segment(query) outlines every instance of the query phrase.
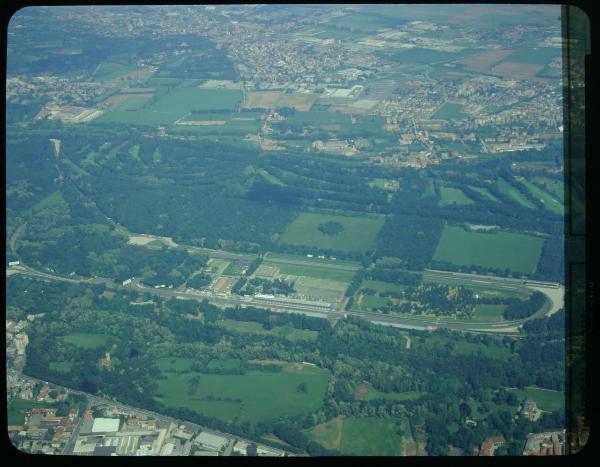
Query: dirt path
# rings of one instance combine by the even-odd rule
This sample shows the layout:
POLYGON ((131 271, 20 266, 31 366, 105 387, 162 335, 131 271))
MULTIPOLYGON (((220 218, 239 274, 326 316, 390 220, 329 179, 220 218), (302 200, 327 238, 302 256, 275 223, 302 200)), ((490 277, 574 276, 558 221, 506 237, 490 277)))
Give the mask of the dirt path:
POLYGON ((364 396, 365 397, 369 387, 369 383, 362 381, 356 388, 354 396, 355 400, 364 400, 364 396))
POLYGON ((10 244, 11 253, 15 255, 16 255, 16 242, 18 238, 23 232, 28 224, 24 223, 15 231, 11 237, 10 244))

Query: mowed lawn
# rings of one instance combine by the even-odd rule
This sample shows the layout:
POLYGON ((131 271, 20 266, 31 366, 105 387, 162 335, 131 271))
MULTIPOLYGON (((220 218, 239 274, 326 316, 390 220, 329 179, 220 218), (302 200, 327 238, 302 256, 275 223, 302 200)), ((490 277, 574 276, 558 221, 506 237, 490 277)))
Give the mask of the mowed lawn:
POLYGON ((158 392, 154 397, 167 406, 186 407, 200 413, 227 421, 253 422, 276 419, 281 416, 292 416, 311 412, 321 407, 330 376, 329 371, 321 368, 299 364, 284 364, 280 372, 251 370, 242 375, 234 374, 207 374, 189 370, 189 366, 194 360, 163 358, 157 361, 157 366, 163 369, 163 373, 167 378, 158 380, 158 392), (306 383, 307 392, 302 392, 297 389, 301 383, 306 383), (171 364, 179 373, 164 372, 171 364), (191 381, 197 378, 197 385, 195 389, 191 381))
POLYGON ((347 455, 372 456, 399 456, 403 454, 402 444, 401 423, 401 419, 393 418, 384 419, 376 418, 355 418, 351 417, 344 420, 341 444, 341 453, 347 455))
POLYGON ((296 219, 290 223, 280 238, 280 243, 313 247, 324 249, 365 252, 371 250, 375 245, 375 239, 384 222, 384 217, 345 216, 311 213, 300 213, 296 219), (336 222, 343 226, 344 230, 335 235, 327 235, 318 229, 319 225, 328 222, 336 222))
POLYGON ((439 242, 433 260, 449 262, 461 266, 468 266, 475 265, 492 268, 507 269, 517 273, 529 274, 535 271, 545 239, 533 235, 521 234, 507 232, 483 233, 465 231, 462 227, 446 225, 439 242))
POLYGON ((402 429, 403 418, 357 418, 353 417, 347 418, 341 416, 304 431, 308 439, 315 441, 327 448, 338 450, 344 455, 373 456, 399 456, 403 454, 403 437, 411 435, 402 429))
POLYGON ((540 409, 551 412, 554 411, 565 411, 565 396, 564 392, 544 389, 531 386, 524 389, 507 389, 510 391, 515 392, 520 402, 525 398, 534 400, 540 409))
POLYGON ((440 187, 440 191, 441 197, 439 204, 440 206, 456 204, 461 205, 469 204, 473 204, 473 201, 469 198, 459 189, 448 187, 440 187))

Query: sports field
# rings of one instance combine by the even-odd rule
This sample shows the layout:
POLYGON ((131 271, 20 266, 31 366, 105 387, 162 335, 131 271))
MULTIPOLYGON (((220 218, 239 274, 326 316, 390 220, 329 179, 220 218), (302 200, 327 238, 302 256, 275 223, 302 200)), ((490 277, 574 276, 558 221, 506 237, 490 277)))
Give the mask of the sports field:
POLYGON ((375 239, 384 222, 384 217, 349 216, 309 213, 300 213, 296 219, 289 224, 280 239, 280 243, 313 247, 324 249, 366 252, 372 249, 375 245, 375 239), (329 222, 335 222, 340 224, 344 227, 343 231, 336 235, 327 235, 318 229, 319 225, 329 222))
POLYGON ((465 231, 462 227, 446 225, 443 231, 434 256, 433 260, 449 262, 461 266, 468 266, 475 265, 492 268, 507 269, 517 273, 529 274, 534 272, 538 263, 544 242, 543 238, 531 235, 506 232, 486 233, 480 233, 469 231, 465 231))
POLYGON ((301 364, 284 364, 280 372, 251 370, 242 375, 230 374, 207 374, 189 370, 193 359, 171 358, 157 359, 157 367, 161 368, 167 379, 157 380, 159 387, 155 398, 167 406, 185 407, 203 414, 219 418, 226 421, 253 422, 275 419, 286 415, 293 416, 317 410, 321 406, 330 377, 328 370, 301 364), (179 369, 179 373, 165 372, 171 365, 179 369), (305 383, 308 391, 302 392, 297 389, 301 383, 305 383))

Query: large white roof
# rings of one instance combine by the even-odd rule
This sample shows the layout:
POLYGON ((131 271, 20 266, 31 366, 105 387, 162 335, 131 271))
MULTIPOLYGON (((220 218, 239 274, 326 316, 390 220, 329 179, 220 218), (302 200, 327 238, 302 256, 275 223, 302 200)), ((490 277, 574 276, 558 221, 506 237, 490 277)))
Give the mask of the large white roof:
POLYGON ((95 418, 93 424, 92 429, 92 433, 101 432, 116 432, 119 430, 120 420, 117 418, 95 418))

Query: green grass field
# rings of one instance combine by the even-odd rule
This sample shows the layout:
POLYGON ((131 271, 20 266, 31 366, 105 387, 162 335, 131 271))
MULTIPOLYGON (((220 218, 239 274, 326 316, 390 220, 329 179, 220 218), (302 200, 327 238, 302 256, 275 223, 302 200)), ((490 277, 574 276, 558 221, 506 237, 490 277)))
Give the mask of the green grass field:
POLYGON ((318 298, 329 301, 341 300, 350 282, 348 281, 343 282, 325 279, 318 279, 311 277, 302 276, 295 279, 295 284, 294 286, 297 292, 314 298, 318 298))
POLYGON ((565 396, 563 392, 544 389, 531 386, 524 389, 509 389, 510 391, 515 392, 520 401, 526 398, 535 400, 538 407, 542 410, 551 412, 554 411, 565 411, 565 396))
POLYGON ((479 321, 501 321, 503 312, 506 306, 504 305, 492 305, 480 304, 475 306, 473 313, 473 319, 479 321))
POLYGON ((280 239, 280 243, 286 244, 301 245, 325 249, 366 252, 374 247, 377 234, 383 225, 384 221, 383 217, 349 216, 309 213, 300 213, 296 219, 289 224, 280 239), (330 221, 336 222, 343 225, 344 230, 336 235, 327 235, 317 229, 319 225, 330 221))
POLYGON ((207 374, 188 371, 193 359, 182 359, 162 358, 157 361, 156 366, 163 369, 174 366, 185 373, 163 373, 168 379, 158 381, 159 388, 156 399, 168 406, 185 407, 206 415, 226 420, 248 421, 255 422, 265 420, 272 420, 285 415, 298 415, 316 410, 321 406, 330 377, 329 371, 320 368, 298 364, 286 364, 281 372, 273 372, 252 370, 243 375, 233 375, 207 374), (308 389, 306 393, 300 392, 296 389, 300 383, 305 383, 308 389), (197 387, 194 388, 190 381, 197 377, 197 387))
POLYGON ((526 48, 517 50, 503 60, 504 62, 523 63, 530 64, 545 65, 550 62, 554 58, 560 56, 560 48, 550 47, 544 48, 526 48))
POLYGON ((131 66, 118 63, 110 62, 104 62, 99 65, 95 71, 94 77, 101 81, 106 81, 114 79, 132 72, 136 70, 136 68, 131 66))
POLYGON ((103 334, 85 333, 71 333, 60 338, 65 342, 70 343, 82 348, 91 349, 101 347, 105 347, 109 346, 112 342, 114 338, 111 336, 103 334))
POLYGON ((530 201, 526 198, 516 189, 505 180, 500 177, 497 181, 497 186, 500 191, 508 196, 516 202, 521 205, 528 208, 532 209, 536 209, 535 205, 530 201))
POLYGON ((335 259, 335 260, 327 257, 323 258, 318 258, 317 256, 309 257, 302 255, 298 255, 282 253, 269 252, 264 255, 265 261, 276 262, 279 260, 285 260, 300 261, 304 263, 310 263, 310 265, 319 266, 325 266, 330 265, 334 267, 339 266, 349 267, 356 271, 359 267, 359 263, 355 261, 335 259))
POLYGON ((545 207, 547 209, 559 215, 564 216, 564 207, 563 203, 555 199, 548 193, 540 188, 536 185, 526 180, 521 180, 521 183, 526 186, 532 195, 537 198, 541 200, 545 207))
POLYGON ((531 235, 503 232, 489 233, 467 232, 462 227, 446 225, 443 232, 434 256, 435 261, 446 261, 461 266, 467 266, 476 265, 493 268, 508 269, 517 273, 529 274, 535 271, 544 242, 543 238, 531 235))
POLYGON ((560 180, 553 179, 545 177, 535 177, 532 181, 542 189, 547 192, 557 200, 563 203, 564 201, 564 183, 560 180))
POLYGON ((346 455, 373 456, 399 456, 403 454, 402 443, 402 437, 400 425, 401 420, 393 418, 388 419, 372 418, 357 418, 351 417, 344 420, 341 445, 341 452, 346 455))
POLYGON ((402 401, 407 400, 415 400, 421 397, 427 393, 423 392, 416 391, 396 392, 388 392, 390 393, 381 392, 370 386, 368 390, 364 397, 364 400, 375 400, 379 399, 394 400, 402 401))
POLYGON ((439 204, 440 206, 456 204, 460 205, 473 204, 473 201, 469 198, 459 189, 448 187, 440 187, 440 191, 441 197, 439 204))
POLYGON ((280 274, 289 275, 311 277, 311 278, 336 281, 341 282, 349 282, 352 278, 355 272, 353 271, 320 267, 316 263, 314 266, 309 264, 305 265, 284 263, 270 260, 265 260, 262 264, 269 266, 278 267, 280 274))
POLYGON ((58 403, 39 402, 30 400, 16 399, 9 402, 7 414, 8 416, 7 425, 22 425, 25 421, 25 415, 24 411, 34 408, 44 408, 57 407, 58 403))
MULTIPOLYGON (((500 345, 492 344, 488 346, 481 344, 464 341, 452 342, 453 346, 451 352, 456 355, 471 355, 476 354, 480 351, 485 355, 491 358, 506 360, 510 357, 510 349, 500 345)), ((412 339, 411 346, 411 352, 413 347, 417 351, 430 351, 435 348, 439 352, 449 352, 445 345, 451 341, 448 338, 434 334, 424 338, 424 343, 419 339, 412 339)))
POLYGON ((277 326, 269 330, 263 328, 262 324, 255 322, 241 321, 225 319, 217 322, 218 325, 230 330, 240 332, 245 332, 254 334, 271 335, 285 338, 292 341, 305 340, 315 341, 318 336, 318 332, 309 330, 295 328, 291 326, 277 326))
POLYGON ((464 106, 456 103, 447 102, 431 116, 431 119, 435 119, 450 120, 464 118, 468 116, 462 112, 464 106))
POLYGON ((387 282, 374 280, 364 279, 361 284, 360 288, 369 288, 374 290, 377 292, 401 292, 408 286, 404 285, 396 284, 387 282))
MULTIPOLYGON (((222 109, 233 110, 241 103, 243 94, 241 90, 233 89, 201 89, 195 86, 195 82, 184 82, 177 87, 161 95, 153 101, 148 101, 149 97, 130 97, 114 111, 108 112, 94 121, 98 123, 118 123, 156 125, 161 124, 166 125, 174 123, 177 119, 202 119, 202 116, 195 117, 191 112, 215 109, 222 109)), ((212 126, 207 129, 203 126, 191 128, 194 131, 209 132, 216 127, 212 126)), ((218 120, 214 115, 211 119, 218 120)), ((190 130, 190 126, 184 129, 190 130)))
POLYGON ((486 189, 469 185, 469 188, 479 193, 489 199, 493 201, 499 202, 500 201, 487 190, 486 189))

